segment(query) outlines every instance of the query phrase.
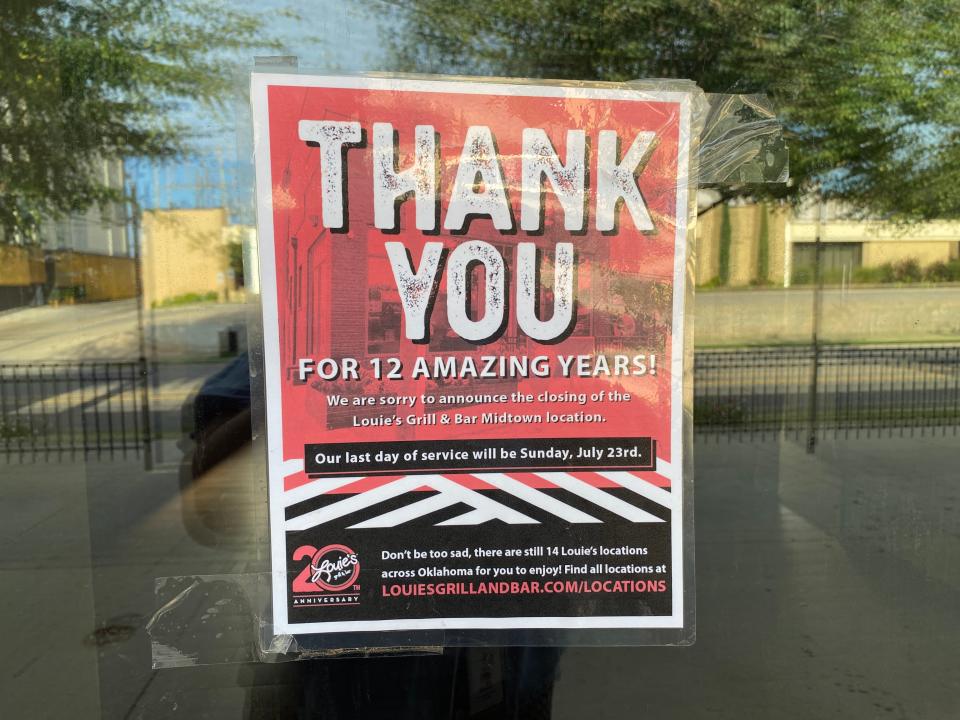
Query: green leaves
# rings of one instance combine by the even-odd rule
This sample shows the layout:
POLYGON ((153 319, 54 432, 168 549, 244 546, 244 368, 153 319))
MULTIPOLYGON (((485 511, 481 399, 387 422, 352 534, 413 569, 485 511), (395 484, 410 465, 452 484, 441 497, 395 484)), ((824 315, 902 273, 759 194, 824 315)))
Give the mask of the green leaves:
POLYGON ((957 145, 960 110, 960 0, 793 0, 704 2, 700 0, 616 0, 608 2, 581 2, 574 0, 493 0, 483 3, 449 3, 442 0, 367 0, 388 18, 396 63, 409 70, 485 75, 616 81, 662 77, 692 79, 709 92, 769 93, 783 120, 791 152, 791 186, 739 188, 741 194, 797 197, 812 189, 848 203, 858 211, 904 220, 960 215, 957 145))
POLYGON ((30 240, 43 217, 56 217, 120 199, 118 190, 107 188, 95 170, 102 158, 137 157, 173 157, 187 152, 192 130, 175 119, 175 111, 188 101, 216 107, 230 88, 233 62, 253 48, 272 47, 276 44, 260 39, 258 18, 227 9, 220 1, 193 0, 4 0, 0 19, 0 238, 30 240))

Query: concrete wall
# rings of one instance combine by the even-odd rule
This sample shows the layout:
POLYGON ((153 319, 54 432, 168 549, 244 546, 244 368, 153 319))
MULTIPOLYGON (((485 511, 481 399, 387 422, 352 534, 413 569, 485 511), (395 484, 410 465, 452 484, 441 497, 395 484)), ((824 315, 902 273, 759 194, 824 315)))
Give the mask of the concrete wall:
POLYGON ((0 245, 0 286, 27 286, 44 283, 46 279, 44 265, 44 252, 39 248, 16 245, 0 245))
POLYGON ((931 242, 917 241, 913 242, 865 242, 863 248, 863 265, 869 267, 911 259, 916 259, 921 266, 926 266, 936 262, 945 262, 953 258, 952 247, 956 243, 929 241, 931 242))
POLYGON ((259 266, 256 227, 238 224, 225 227, 222 234, 224 244, 240 243, 242 247, 244 288, 248 293, 259 294, 259 266))
POLYGON ((35 247, 25 247, 17 245, 0 245, 0 312, 43 303, 43 287, 45 279, 44 255, 42 249, 35 247))
POLYGON ((703 285, 718 277, 719 273, 719 242, 721 221, 720 207, 715 207, 698 217, 694 232, 696 253, 696 285, 703 285))
MULTIPOLYGON (((875 242, 910 243, 921 242, 956 243, 960 242, 960 222, 950 221, 934 221, 923 223, 902 225, 866 220, 830 220, 822 224, 821 237, 824 242, 875 242)), ((811 220, 801 220, 794 218, 790 221, 793 240, 803 242, 811 242, 815 239, 816 222, 811 220)))
POLYGON ((225 208, 205 209, 161 210, 144 212, 142 224, 142 249, 145 305, 150 307, 190 293, 202 295, 213 291, 224 300, 227 293, 228 258, 225 250, 224 229, 227 225, 227 214, 225 208))
POLYGON ((0 246, 0 288, 19 288, 19 294, 5 293, 1 309, 33 304, 41 304, 46 300, 53 302, 98 302, 136 297, 136 268, 134 258, 84 253, 73 251, 44 251, 41 247, 0 246), (48 267, 51 274, 48 278, 48 267))
MULTIPOLYGON (((819 337, 825 342, 960 342, 960 287, 953 285, 940 286, 827 289, 823 291, 819 337)), ((813 292, 810 288, 699 291, 694 304, 695 343, 699 346, 729 346, 810 342, 812 332, 813 292)))
POLYGON ((759 206, 731 207, 729 213, 731 233, 729 279, 728 284, 734 287, 749 285, 756 277, 758 270, 758 258, 760 219, 760 213, 763 209, 759 206))
POLYGON ((117 257, 68 251, 48 252, 48 257, 53 257, 53 287, 62 290, 78 289, 79 295, 75 297, 70 296, 70 301, 96 302, 132 298, 136 296, 136 272, 135 259, 128 257, 117 257))
MULTIPOLYGON (((783 279, 785 225, 788 214, 776 206, 758 205, 734 206, 728 208, 731 233, 729 273, 728 286, 738 287, 768 283, 781 284, 783 279), (763 213, 767 219, 768 270, 765 278, 759 278, 758 266, 763 213)), ((696 284, 701 285, 709 283, 720 276, 720 249, 723 221, 723 206, 716 206, 698 217, 695 233, 697 257, 696 284)))

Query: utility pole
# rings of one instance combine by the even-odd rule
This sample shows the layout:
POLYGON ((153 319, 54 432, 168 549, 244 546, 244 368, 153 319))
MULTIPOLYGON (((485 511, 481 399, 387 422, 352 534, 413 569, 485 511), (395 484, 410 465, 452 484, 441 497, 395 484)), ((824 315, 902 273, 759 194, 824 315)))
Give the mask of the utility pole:
POLYGON ((825 202, 819 197, 815 230, 814 282, 813 293, 812 324, 812 362, 808 406, 809 412, 808 423, 807 452, 811 454, 815 452, 817 441, 818 402, 818 392, 820 341, 819 336, 822 301, 823 280, 822 271, 822 229, 825 218, 825 202))
POLYGON ((140 223, 141 213, 137 195, 136 183, 132 188, 130 206, 132 213, 131 224, 133 232, 133 243, 137 302, 138 346, 139 356, 138 361, 141 384, 141 428, 145 470, 150 471, 153 467, 151 416, 149 404, 149 368, 146 356, 146 344, 144 318, 144 293, 140 223))

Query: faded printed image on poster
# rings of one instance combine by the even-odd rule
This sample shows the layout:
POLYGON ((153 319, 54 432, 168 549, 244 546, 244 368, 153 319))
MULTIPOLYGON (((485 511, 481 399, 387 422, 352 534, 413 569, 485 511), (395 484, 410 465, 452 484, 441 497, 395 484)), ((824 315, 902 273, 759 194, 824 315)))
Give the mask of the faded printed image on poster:
POLYGON ((684 92, 641 92, 636 89, 432 80, 257 74, 253 75, 275 631, 284 633, 495 628, 680 628, 683 624, 683 315, 691 98, 684 92))

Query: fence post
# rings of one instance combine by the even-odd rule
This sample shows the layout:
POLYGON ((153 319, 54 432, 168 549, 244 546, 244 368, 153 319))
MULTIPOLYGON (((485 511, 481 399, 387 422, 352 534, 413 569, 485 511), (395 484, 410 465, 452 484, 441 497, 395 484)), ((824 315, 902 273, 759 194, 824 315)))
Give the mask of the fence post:
POLYGON ((148 365, 145 355, 140 355, 139 360, 139 369, 138 373, 140 377, 142 430, 142 438, 144 453, 144 465, 146 471, 153 470, 151 418, 149 403, 149 398, 148 365))
POLYGON ((821 311, 823 282, 822 271, 822 245, 821 238, 825 209, 825 205, 822 199, 818 202, 818 211, 815 236, 815 248, 812 331, 812 348, 813 352, 808 407, 809 414, 808 421, 808 434, 806 446, 807 453, 815 453, 817 440, 819 352, 819 331, 821 311))
POLYGON ((141 211, 138 201, 136 184, 134 184, 131 191, 130 209, 135 263, 135 276, 137 299, 138 340, 139 344, 139 373, 141 380, 141 403, 142 425, 145 470, 149 471, 153 469, 152 436, 149 402, 149 374, 146 356, 146 347, 144 327, 144 290, 140 219, 141 211))

